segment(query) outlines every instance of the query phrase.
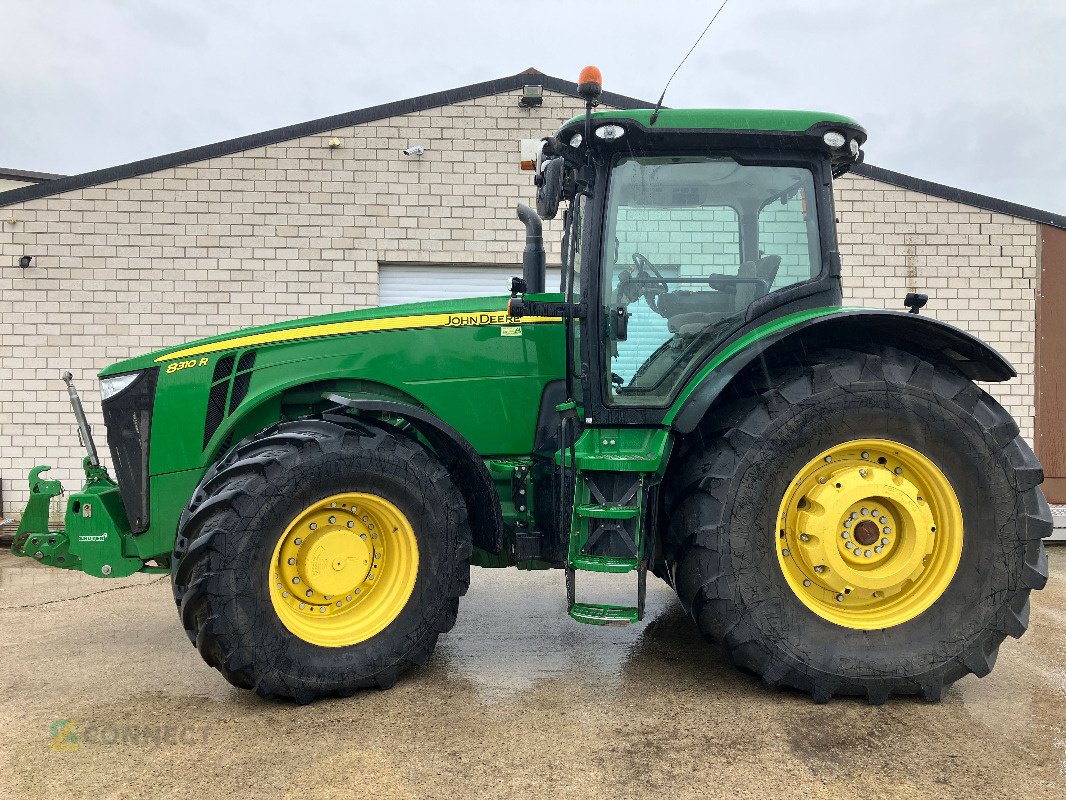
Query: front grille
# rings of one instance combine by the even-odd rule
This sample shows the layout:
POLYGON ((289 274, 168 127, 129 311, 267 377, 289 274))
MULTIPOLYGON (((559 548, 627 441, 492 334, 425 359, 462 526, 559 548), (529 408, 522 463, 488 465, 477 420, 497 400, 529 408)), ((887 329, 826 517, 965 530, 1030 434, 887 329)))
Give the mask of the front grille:
POLYGON ((149 526, 148 466, 152 416, 158 373, 154 368, 144 372, 134 383, 118 394, 104 401, 102 407, 107 433, 107 441, 115 468, 116 476, 132 533, 143 533, 149 526))

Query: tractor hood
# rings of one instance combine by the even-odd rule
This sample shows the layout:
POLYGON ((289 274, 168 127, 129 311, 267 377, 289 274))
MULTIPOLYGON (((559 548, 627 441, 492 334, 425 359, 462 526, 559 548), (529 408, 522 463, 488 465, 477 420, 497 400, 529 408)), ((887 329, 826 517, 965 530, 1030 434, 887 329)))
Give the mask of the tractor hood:
POLYGON ((511 321, 505 316, 509 297, 500 296, 437 301, 370 308, 302 318, 246 328, 169 347, 117 362, 103 369, 98 375, 104 377, 167 365, 177 361, 196 358, 245 347, 260 347, 296 341, 378 331, 440 327, 463 327, 473 325, 501 325, 511 321))

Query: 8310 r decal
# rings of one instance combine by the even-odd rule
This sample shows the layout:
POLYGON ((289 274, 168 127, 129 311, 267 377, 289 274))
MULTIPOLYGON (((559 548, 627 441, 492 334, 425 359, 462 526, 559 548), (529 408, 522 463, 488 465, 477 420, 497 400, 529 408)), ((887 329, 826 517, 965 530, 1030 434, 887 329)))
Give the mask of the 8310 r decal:
POLYGON ((201 367, 207 365, 209 361, 209 357, 203 357, 198 360, 194 359, 175 362, 168 365, 166 372, 169 374, 185 369, 197 367, 201 367))

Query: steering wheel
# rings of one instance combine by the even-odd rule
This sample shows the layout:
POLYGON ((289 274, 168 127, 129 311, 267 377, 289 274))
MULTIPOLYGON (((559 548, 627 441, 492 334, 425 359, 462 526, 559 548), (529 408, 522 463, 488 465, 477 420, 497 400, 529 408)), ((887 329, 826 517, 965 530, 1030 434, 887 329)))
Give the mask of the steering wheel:
POLYGON ((669 292, 669 286, 666 280, 659 270, 643 255, 638 252, 633 252, 632 259, 640 272, 648 271, 658 279, 659 283, 650 285, 644 290, 646 294, 656 294, 669 292))

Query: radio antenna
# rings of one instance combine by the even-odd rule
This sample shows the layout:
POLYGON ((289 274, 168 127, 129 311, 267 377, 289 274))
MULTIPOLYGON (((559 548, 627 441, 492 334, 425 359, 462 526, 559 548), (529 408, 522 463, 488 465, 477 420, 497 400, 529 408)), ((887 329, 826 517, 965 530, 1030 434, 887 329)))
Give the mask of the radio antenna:
POLYGON ((649 125, 654 125, 657 119, 665 97, 666 92, 673 79, 703 38, 711 26, 717 18, 728 2, 728 0, 724 0, 700 35, 670 76, 657 103, 649 121, 649 125))

